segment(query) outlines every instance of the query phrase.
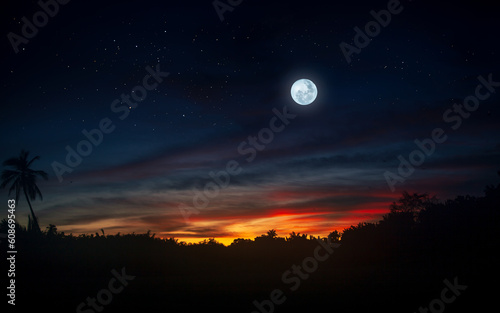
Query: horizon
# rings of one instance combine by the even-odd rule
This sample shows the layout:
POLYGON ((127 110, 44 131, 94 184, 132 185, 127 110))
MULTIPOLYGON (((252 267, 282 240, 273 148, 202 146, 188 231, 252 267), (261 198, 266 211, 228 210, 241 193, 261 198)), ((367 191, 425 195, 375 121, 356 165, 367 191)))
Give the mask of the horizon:
MULTIPOLYGON (((201 235, 194 237, 190 237, 189 234, 178 234, 174 235, 168 233, 162 234, 149 229, 142 230, 138 229, 128 232, 122 231, 110 232, 104 227, 99 228, 94 231, 80 232, 75 232, 69 231, 65 228, 51 223, 45 224, 39 220, 42 231, 46 230, 50 224, 56 226, 58 233, 63 233, 66 235, 78 237, 80 235, 95 235, 96 233, 100 236, 109 236, 137 234, 137 235, 149 233, 155 237, 163 240, 172 239, 176 239, 179 243, 183 242, 187 244, 196 244, 201 243, 206 240, 213 239, 217 242, 222 244, 227 247, 237 239, 249 239, 253 241, 258 237, 265 235, 270 230, 276 230, 276 238, 288 238, 292 232, 302 235, 307 235, 308 238, 313 237, 318 238, 327 238, 330 233, 336 231, 341 235, 340 242, 342 239, 342 234, 344 230, 348 229, 352 226, 357 226, 361 223, 369 223, 378 224, 383 216, 389 213, 391 208, 388 206, 394 202, 387 204, 387 209, 377 214, 377 218, 356 220, 356 223, 346 224, 336 228, 327 227, 326 232, 318 233, 318 232, 298 231, 295 227, 289 230, 285 229, 281 229, 274 227, 269 227, 264 231, 251 233, 246 233, 233 236, 217 237, 219 236, 205 236, 201 235)), ((464 195, 456 195, 449 199, 434 198, 439 203, 443 203, 450 200, 463 196, 483 197, 485 188, 493 185, 489 185, 484 187, 481 193, 475 193, 464 195)), ((28 218, 25 217, 26 225, 20 224, 22 226, 27 227, 28 218)), ((432 199, 436 195, 430 195, 422 192, 432 199)), ((281 213, 274 217, 279 217, 287 214, 281 213)), ((397 203, 401 196, 393 201, 397 203)), ((260 229, 267 228, 263 225, 260 229)), ((497 175, 500 175, 500 171, 498 171, 497 175)), ((17 222, 20 216, 17 216, 17 222)))

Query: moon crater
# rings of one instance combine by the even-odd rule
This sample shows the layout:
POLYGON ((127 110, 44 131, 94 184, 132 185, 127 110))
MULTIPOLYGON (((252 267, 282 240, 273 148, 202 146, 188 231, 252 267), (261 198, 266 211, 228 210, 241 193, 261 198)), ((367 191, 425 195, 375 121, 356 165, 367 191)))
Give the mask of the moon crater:
POLYGON ((318 91, 316 86, 311 80, 307 79, 299 79, 292 85, 291 92, 292 97, 295 102, 301 105, 308 105, 315 101, 318 94, 318 91))

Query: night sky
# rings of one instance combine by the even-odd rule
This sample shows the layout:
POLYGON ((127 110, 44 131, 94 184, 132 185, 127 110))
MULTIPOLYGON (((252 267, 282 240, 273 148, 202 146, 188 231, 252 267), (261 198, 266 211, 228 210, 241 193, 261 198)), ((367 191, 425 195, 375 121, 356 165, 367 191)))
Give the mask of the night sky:
MULTIPOLYGON (((44 197, 32 203, 42 229, 52 223, 68 234, 94 233, 102 228, 108 234, 152 231, 161 237, 173 237, 192 243, 212 236, 226 244, 237 238, 252 238, 275 227, 281 237, 292 231, 323 236, 361 222, 377 222, 404 190, 435 195, 441 200, 465 194, 480 195, 487 184, 497 184, 500 156, 499 97, 495 89, 500 90, 500 45, 498 39, 499 5, 490 1, 461 2, 396 1, 244 1, 222 13, 223 22, 211 1, 68 1, 30 38, 12 45, 12 33, 22 37, 23 17, 33 22, 33 15, 42 10, 35 0, 4 3, 2 10, 1 70, 2 102, 0 107, 1 161, 20 154, 21 148, 41 157, 32 168, 47 171, 50 180, 37 183, 44 197), (357 38, 366 47, 355 47, 356 26, 364 33, 366 24, 376 20, 370 11, 388 10, 388 5, 396 12, 369 42, 357 38), (311 105, 301 106, 290 97, 290 86, 300 78, 309 78, 318 86, 318 98, 311 105), (75 151, 87 132, 100 128, 107 132, 93 131, 95 145, 79 145, 87 155, 67 162, 68 149, 75 151), (216 185, 215 175, 224 180, 206 198, 194 195, 216 185), (416 165, 411 173, 399 163, 411 157, 416 165), (193 198, 206 204, 194 211, 193 198), (279 132, 265 130, 273 120, 279 132), (423 153, 414 140, 424 143, 423 153), (224 176, 230 166, 234 174, 224 176), (350 46, 350 55, 341 49, 350 46)), ((18 222, 27 224, 29 209, 22 197, 18 207, 18 222)), ((7 190, 2 190, 2 199, 7 203, 7 190)))

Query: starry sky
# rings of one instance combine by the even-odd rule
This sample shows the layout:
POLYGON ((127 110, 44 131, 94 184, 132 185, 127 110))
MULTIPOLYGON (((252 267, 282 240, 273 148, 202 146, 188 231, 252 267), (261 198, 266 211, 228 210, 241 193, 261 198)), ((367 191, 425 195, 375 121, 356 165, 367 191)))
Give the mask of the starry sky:
MULTIPOLYGON (((93 233, 103 228, 107 234, 153 231, 160 237, 175 237, 193 243, 212 236, 226 244, 237 238, 252 238, 274 227, 282 237, 292 231, 324 236, 363 221, 377 222, 404 190, 435 195, 441 200, 461 194, 481 195, 485 185, 497 183, 500 157, 498 87, 500 80, 499 45, 497 37, 499 5, 488 1, 460 2, 401 1, 388 22, 361 48, 356 48, 356 26, 364 32, 366 24, 375 20, 370 11, 387 10, 398 1, 353 1, 340 3, 328 1, 243 1, 234 7, 221 0, 218 14, 213 1, 70 1, 56 8, 44 23, 38 2, 22 0, 6 4, 2 10, 1 70, 2 104, 0 108, 1 160, 18 155, 22 148, 42 157, 32 167, 48 172, 50 180, 38 184, 45 198, 32 202, 42 228, 52 224, 69 234, 93 233), (301 77, 311 79, 318 87, 318 99, 307 107, 296 104, 290 96, 290 86, 301 77), (239 166, 225 185, 213 190, 207 204, 193 212, 195 195, 214 183, 213 175, 227 170, 228 164, 239 166), (99 128, 107 130, 81 161, 68 166, 68 148, 75 150, 87 133, 99 128), (255 156, 241 151, 273 121, 283 129, 254 146, 255 156), (34 16, 39 18, 37 31, 13 45, 12 38, 21 38, 25 21, 33 21, 34 16), (411 174, 398 175, 401 160, 412 156, 417 165, 411 174), (426 142, 435 136, 433 153, 419 152, 415 140, 426 142), (58 177, 54 164, 70 168, 58 177), (355 50, 347 59, 341 43, 355 50), (294 116, 285 123, 276 117, 280 114, 294 116)), ((18 209, 18 222, 26 224, 29 210, 21 198, 18 209)), ((9 199, 4 189, 2 199, 9 199)))

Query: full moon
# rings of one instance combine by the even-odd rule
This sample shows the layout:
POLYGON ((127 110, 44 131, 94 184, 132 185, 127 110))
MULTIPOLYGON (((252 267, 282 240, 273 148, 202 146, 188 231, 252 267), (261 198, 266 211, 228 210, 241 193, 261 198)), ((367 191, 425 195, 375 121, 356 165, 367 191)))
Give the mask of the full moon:
POLYGON ((318 92, 316 85, 312 81, 308 79, 300 79, 295 82, 292 86, 291 91, 291 96, 295 102, 301 105, 308 105, 312 103, 316 99, 318 92))

